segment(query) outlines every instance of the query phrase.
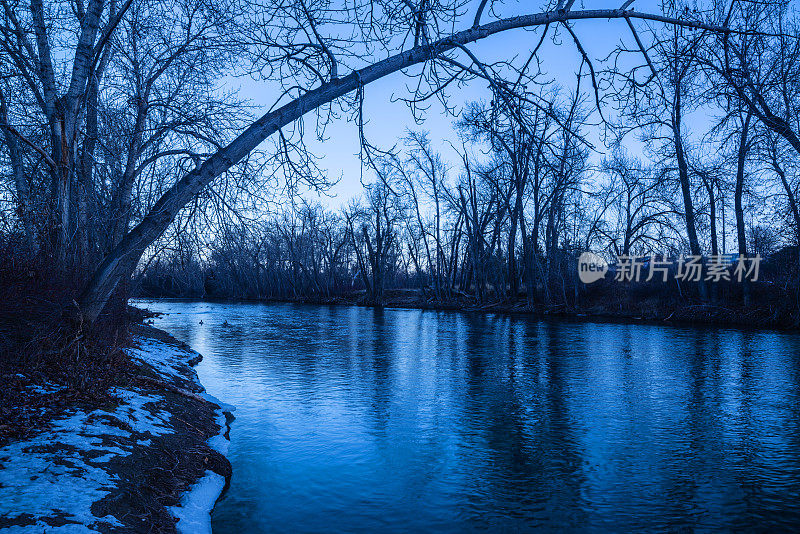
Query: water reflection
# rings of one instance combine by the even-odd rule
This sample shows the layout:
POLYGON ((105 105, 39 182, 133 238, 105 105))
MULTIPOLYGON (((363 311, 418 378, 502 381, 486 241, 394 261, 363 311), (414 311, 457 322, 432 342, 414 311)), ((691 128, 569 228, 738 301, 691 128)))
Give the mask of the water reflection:
POLYGON ((541 526, 592 530, 765 529, 800 526, 800 362, 798 337, 782 333, 599 324, 547 323, 520 317, 318 306, 185 303, 146 303, 150 308, 170 313, 155 322, 206 356, 198 371, 210 392, 238 407, 230 452, 234 470, 231 488, 214 512, 214 532, 292 531, 296 532, 523 529, 541 526))

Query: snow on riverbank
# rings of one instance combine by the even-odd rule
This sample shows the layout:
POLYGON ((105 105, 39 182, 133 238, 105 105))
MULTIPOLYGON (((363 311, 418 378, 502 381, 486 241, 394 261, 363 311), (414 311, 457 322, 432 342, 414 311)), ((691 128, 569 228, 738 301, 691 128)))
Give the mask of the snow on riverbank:
MULTIPOLYGON (((209 454, 227 453, 226 420, 220 402, 205 393, 192 366, 199 361, 199 354, 164 340, 139 336, 135 339, 139 347, 128 350, 130 356, 146 365, 143 370, 151 375, 144 387, 133 386, 114 391, 117 402, 88 411, 73 409, 63 418, 51 422, 48 427, 29 439, 8 444, 0 449, 0 532, 95 532, 112 528, 123 532, 137 530, 135 520, 126 516, 132 505, 125 501, 140 491, 149 492, 159 479, 147 474, 163 466, 142 464, 141 459, 157 457, 155 441, 161 449, 173 444, 206 438, 206 453, 196 463, 209 463, 209 454), (202 432, 185 436, 187 415, 197 415, 191 423, 205 427, 202 432)), ((176 520, 179 532, 210 532, 210 512, 225 483, 225 476, 204 468, 204 474, 180 498, 176 505, 166 507, 176 520)), ((176 450, 172 454, 181 455, 184 451, 176 450)))

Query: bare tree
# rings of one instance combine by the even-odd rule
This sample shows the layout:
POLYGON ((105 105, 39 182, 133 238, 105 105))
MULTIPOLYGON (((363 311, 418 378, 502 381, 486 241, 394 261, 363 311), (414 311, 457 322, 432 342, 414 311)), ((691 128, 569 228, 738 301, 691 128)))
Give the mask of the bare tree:
POLYGON ((604 162, 603 168, 609 179, 592 193, 599 208, 595 218, 594 234, 606 238, 615 255, 629 255, 635 252, 661 252, 659 238, 654 227, 671 227, 670 216, 673 212, 666 203, 661 178, 653 169, 645 168, 642 163, 618 151, 609 159, 604 162))
MULTIPOLYGON (((631 50, 621 49, 620 52, 631 52, 644 58, 643 67, 649 70, 647 79, 643 82, 635 69, 629 72, 617 70, 611 74, 623 82, 620 101, 622 108, 635 125, 635 129, 643 131, 646 138, 653 146, 653 150, 662 157, 664 166, 675 169, 681 192, 686 231, 691 254, 699 256, 703 253, 697 231, 696 211, 693 190, 687 127, 684 118, 699 102, 697 95, 701 90, 703 81, 699 76, 698 52, 704 37, 703 33, 684 32, 681 26, 671 26, 660 32, 653 32, 652 43, 648 51, 637 36, 638 48, 631 50)), ((667 5, 669 13, 681 13, 681 6, 674 1, 667 5)), ((699 287, 702 298, 707 298, 707 287, 701 279, 699 287)))
POLYGON ((384 2, 379 16, 367 6, 357 6, 342 10, 325 4, 301 6, 302 18, 297 9, 288 9, 281 3, 259 7, 259 16, 268 24, 256 24, 263 30, 258 43, 259 72, 287 80, 287 90, 276 103, 291 100, 260 117, 231 142, 203 161, 174 184, 156 201, 138 224, 128 232, 98 266, 80 300, 81 313, 89 323, 97 318, 119 282, 130 275, 145 249, 164 232, 182 207, 189 203, 215 179, 243 159, 264 140, 311 111, 320 109, 354 91, 363 96, 361 88, 377 79, 418 64, 426 64, 423 74, 436 92, 452 78, 486 75, 482 65, 466 47, 469 43, 512 29, 562 24, 583 19, 645 19, 683 26, 725 31, 717 25, 667 15, 645 14, 628 9, 630 1, 619 8, 573 11, 571 2, 539 13, 498 19, 482 23, 487 2, 483 2, 467 28, 450 34, 445 28, 456 28, 464 11, 460 3, 420 3, 405 2, 384 2), (346 60, 376 47, 392 51, 390 57, 362 67, 353 67, 349 74, 344 74, 346 60), (345 40, 321 34, 322 22, 352 29, 350 37, 345 40), (412 36, 414 43, 408 48, 404 36, 412 36), (359 38, 361 46, 352 45, 359 38), (466 57, 465 66, 459 57, 466 57))

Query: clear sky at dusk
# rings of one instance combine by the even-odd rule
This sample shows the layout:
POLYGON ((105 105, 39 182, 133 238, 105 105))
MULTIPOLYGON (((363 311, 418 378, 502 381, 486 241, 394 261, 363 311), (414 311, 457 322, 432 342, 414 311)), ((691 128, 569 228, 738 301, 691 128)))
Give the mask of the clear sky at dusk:
MULTIPOLYGON (((433 99, 422 123, 417 124, 406 104, 396 98, 409 96, 408 87, 415 81, 409 76, 397 73, 366 86, 365 117, 369 118, 366 130, 370 141, 379 148, 387 149, 399 142, 408 129, 425 130, 429 132, 432 144, 451 165, 450 179, 459 173, 459 160, 447 141, 458 144, 453 125, 454 117, 445 113, 441 104, 433 99)), ((329 193, 333 198, 324 198, 323 203, 338 207, 361 192, 358 132, 356 124, 343 118, 332 121, 325 130, 325 141, 319 142, 313 132, 314 118, 306 118, 306 143, 321 160, 320 165, 331 178, 341 178, 329 193)), ((597 69, 602 68, 602 61, 622 40, 632 45, 632 38, 625 22, 621 20, 586 20, 573 22, 573 27, 597 69)), ((580 63, 580 55, 571 39, 563 30, 559 31, 556 44, 552 40, 553 30, 539 53, 543 71, 552 79, 569 91, 574 90, 576 79, 575 74, 580 63)), ((468 47, 481 60, 488 63, 518 55, 524 58, 535 45, 542 32, 516 30, 492 36, 468 47)), ((233 83, 240 83, 240 97, 249 100, 260 112, 273 104, 275 92, 269 83, 242 78, 233 83)), ((470 101, 492 98, 485 80, 475 80, 467 87, 449 90, 450 102, 459 107, 470 101)), ((541 11, 538 2, 510 2, 501 7, 503 16, 541 11)), ((573 9, 619 8, 618 3, 604 0, 577 2, 573 9)), ((632 7, 639 11, 660 12, 657 1, 639 0, 632 7)), ((598 151, 605 151, 595 132, 591 132, 590 139, 598 151)), ((646 26, 653 23, 634 21, 644 39, 646 26)), ((584 89, 591 90, 588 79, 581 84, 584 89)), ((365 181, 370 178, 369 170, 364 168, 365 181)))

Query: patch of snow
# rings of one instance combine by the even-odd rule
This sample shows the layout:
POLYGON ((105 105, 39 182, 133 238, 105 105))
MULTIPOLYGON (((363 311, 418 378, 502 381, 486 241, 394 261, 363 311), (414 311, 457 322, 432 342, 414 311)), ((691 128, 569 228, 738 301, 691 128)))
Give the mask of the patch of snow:
POLYGON ((224 456, 227 456, 230 443, 229 439, 225 435, 227 427, 227 423, 224 411, 221 409, 215 411, 217 415, 216 421, 220 428, 220 432, 215 436, 211 437, 207 442, 211 448, 215 450, 224 456))
POLYGON ((158 401, 159 397, 132 390, 118 390, 118 394, 123 402, 113 411, 96 410, 89 412, 76 411, 61 419, 52 421, 48 430, 28 440, 12 443, 0 449, 0 515, 11 520, 27 514, 36 519, 60 514, 69 521, 77 521, 79 525, 69 524, 59 527, 48 527, 48 531, 69 532, 84 532, 100 526, 122 525, 110 515, 99 519, 90 512, 92 504, 108 495, 115 488, 116 477, 108 473, 104 465, 116 458, 131 454, 132 446, 116 443, 112 444, 104 443, 105 436, 131 438, 134 433, 155 436, 170 432, 168 413, 161 411, 152 414, 147 405, 158 401))
POLYGON ((67 388, 67 386, 60 385, 49 383, 39 385, 33 385, 27 386, 29 389, 39 394, 50 394, 57 393, 67 388))
MULTIPOLYGON (((91 412, 77 412, 53 423, 50 429, 28 440, 9 444, 0 450, 0 514, 8 520, 30 515, 40 523, 42 518, 58 515, 69 521, 79 523, 46 528, 54 532, 92 532, 103 526, 117 526, 122 525, 112 516, 98 518, 91 513, 92 504, 108 495, 115 487, 116 477, 109 474, 102 465, 115 457, 128 455, 131 451, 115 445, 104 445, 102 436, 130 436, 131 433, 116 426, 123 418, 114 412, 95 411, 91 412), (106 453, 97 458, 91 458, 98 452, 106 453)), ((144 409, 140 416, 145 420, 150 414, 144 409)))
POLYGON ((182 374, 180 370, 186 367, 187 363, 193 356, 197 356, 197 353, 188 349, 177 347, 154 339, 142 337, 138 337, 137 340, 139 347, 127 350, 131 356, 151 366, 163 377, 178 377, 185 378, 182 374))
POLYGON ((179 506, 171 507, 171 512, 178 520, 176 527, 179 534, 211 534, 211 519, 210 514, 225 485, 225 477, 209 470, 183 497, 179 506))
POLYGON ((109 462, 115 458, 119 454, 116 452, 112 452, 107 454, 93 458, 91 461, 95 464, 101 463, 105 463, 109 462))
MULTIPOLYGON (((185 494, 179 505, 171 508, 173 514, 178 520, 176 527, 180 533, 211 532, 210 514, 224 487, 225 478, 209 470, 204 477, 185 494)), ((131 355, 154 368, 163 378, 183 377, 179 369, 186 367, 187 356, 197 355, 193 351, 164 344, 150 338, 139 338, 139 348, 131 350, 131 355)), ((216 421, 220 429, 219 434, 210 438, 207 442, 210 447, 226 457, 230 442, 225 436, 227 429, 226 413, 232 413, 236 407, 224 403, 203 389, 199 396, 220 407, 216 411, 216 421)))
MULTIPOLYGON (((173 515, 178 521, 176 528, 179 534, 211 534, 211 512, 225 485, 225 478, 220 475, 209 470, 182 498, 180 505, 171 508, 173 515)), ((224 456, 227 455, 230 441, 224 436, 228 428, 225 413, 230 410, 216 409, 216 421, 220 428, 219 433, 207 440, 209 446, 224 456)), ((216 404, 233 408, 233 407, 220 402, 208 394, 204 394, 216 404)))
POLYGON ((217 405, 221 408, 223 412, 233 413, 236 410, 235 406, 225 403, 220 400, 214 396, 205 392, 199 395, 206 400, 217 405))
MULTIPOLYGON (((172 432, 169 412, 155 408, 163 397, 133 389, 119 389, 115 392, 122 402, 112 410, 72 411, 62 418, 51 422, 48 429, 30 439, 9 444, 0 448, 0 516, 8 521, 27 516, 36 524, 3 528, 1 533, 32 532, 87 533, 123 525, 112 516, 97 517, 91 513, 92 504, 106 497, 117 486, 118 478, 110 472, 109 461, 131 454, 133 448, 151 445, 150 438, 172 432), (52 528, 43 519, 58 516, 71 523, 52 528)), ((210 512, 225 483, 224 477, 210 471, 181 499, 181 506, 172 508, 182 532, 210 532, 210 512)), ((141 338, 139 348, 128 350, 132 356, 148 364, 165 376, 183 376, 181 372, 196 353, 151 339, 141 338)), ((224 455, 227 451, 228 440, 223 437, 227 427, 223 410, 219 409, 216 417, 222 431, 208 441, 209 445, 224 455)), ((215 399, 210 402, 231 408, 215 399)), ((50 392, 45 384, 40 393, 50 392)))

